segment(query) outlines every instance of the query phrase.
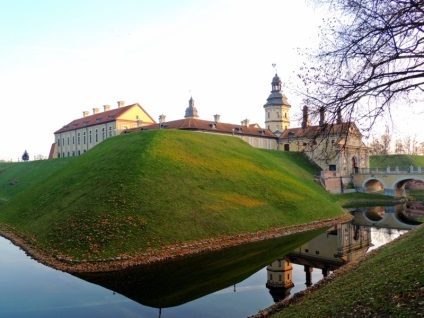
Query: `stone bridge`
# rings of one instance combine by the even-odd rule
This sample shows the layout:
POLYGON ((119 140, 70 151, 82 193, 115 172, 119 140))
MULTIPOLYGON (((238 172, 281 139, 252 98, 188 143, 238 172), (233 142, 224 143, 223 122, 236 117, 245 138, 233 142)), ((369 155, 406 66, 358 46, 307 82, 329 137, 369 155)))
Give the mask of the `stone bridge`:
POLYGON ((365 169, 359 169, 353 176, 353 182, 356 189, 362 192, 369 192, 374 193, 384 191, 384 195, 399 197, 405 197, 406 195, 405 186, 408 181, 417 180, 424 182, 424 168, 422 171, 421 167, 415 167, 411 166, 409 167, 398 167, 390 168, 392 167, 365 169))

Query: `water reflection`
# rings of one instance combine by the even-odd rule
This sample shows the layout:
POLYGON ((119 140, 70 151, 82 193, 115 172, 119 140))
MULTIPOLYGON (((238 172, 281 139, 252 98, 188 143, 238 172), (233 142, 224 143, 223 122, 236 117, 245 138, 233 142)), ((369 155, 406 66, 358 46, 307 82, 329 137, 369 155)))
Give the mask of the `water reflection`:
POLYGON ((147 306, 159 308, 164 308, 178 306, 236 284, 244 280, 274 260, 280 255, 288 253, 301 244, 306 242, 325 231, 325 229, 321 229, 303 233, 226 249, 184 258, 168 262, 158 263, 151 266, 134 267, 123 271, 108 273, 84 273, 76 275, 80 278, 105 287, 147 306))
POLYGON ((305 285, 308 287, 312 285, 311 275, 313 270, 320 269, 324 278, 331 272, 343 265, 365 255, 371 245, 371 234, 368 228, 358 226, 349 221, 342 223, 336 225, 324 233, 297 248, 290 253, 279 259, 267 266, 268 279, 266 285, 275 302, 286 298, 290 295, 290 291, 294 286, 292 279, 292 264, 297 264, 303 266, 305 274, 305 285))
POLYGON ((256 312, 309 286, 347 262, 357 259, 375 246, 380 246, 416 226, 414 215, 422 216, 418 205, 412 205, 413 213, 408 212, 408 207, 362 208, 355 213, 352 221, 338 224, 328 228, 205 254, 185 258, 180 260, 147 267, 133 268, 117 273, 79 274, 81 280, 68 274, 52 270, 24 256, 20 250, 0 238, 0 317, 91 317, 95 316, 124 317, 134 316, 151 317, 243 317, 255 314, 256 312))

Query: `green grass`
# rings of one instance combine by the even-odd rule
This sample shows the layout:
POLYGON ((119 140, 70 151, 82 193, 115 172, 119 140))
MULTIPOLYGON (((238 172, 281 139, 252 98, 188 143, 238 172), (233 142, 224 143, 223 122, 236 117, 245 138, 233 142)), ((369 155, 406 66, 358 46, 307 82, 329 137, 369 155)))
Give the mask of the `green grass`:
POLYGON ((108 139, 80 157, 65 160, 61 159, 42 162, 53 166, 42 168, 50 174, 35 175, 31 178, 23 178, 37 162, 30 162, 19 165, 1 165, 0 182, 17 179, 22 190, 15 193, 0 190, 0 197, 5 197, 8 201, 0 206, 0 222, 12 228, 19 234, 35 241, 47 251, 80 259, 95 259, 120 255, 133 255, 153 248, 158 249, 165 245, 214 237, 263 230, 271 227, 292 225, 340 215, 341 209, 333 204, 334 198, 312 179, 318 169, 299 153, 289 153, 256 149, 236 138, 174 130, 160 130, 134 133, 108 139), (13 174, 9 169, 17 169, 13 174))
POLYGON ((400 169, 402 167, 405 168, 410 166, 419 167, 424 167, 424 156, 414 155, 374 155, 370 157, 370 168, 385 168, 388 166, 394 169, 397 165, 400 169))
POLYGON ((354 192, 356 193, 338 194, 334 195, 334 198, 337 204, 344 207, 357 207, 361 206, 386 205, 392 205, 398 203, 396 199, 380 194, 368 193, 354 192))
POLYGON ((360 263, 358 268, 344 273, 322 288, 306 296, 300 302, 293 305, 272 316, 273 318, 294 317, 406 317, 416 317, 424 313, 424 255, 422 251, 424 244, 424 227, 422 226, 414 231, 404 235, 401 240, 382 248, 380 252, 360 263))

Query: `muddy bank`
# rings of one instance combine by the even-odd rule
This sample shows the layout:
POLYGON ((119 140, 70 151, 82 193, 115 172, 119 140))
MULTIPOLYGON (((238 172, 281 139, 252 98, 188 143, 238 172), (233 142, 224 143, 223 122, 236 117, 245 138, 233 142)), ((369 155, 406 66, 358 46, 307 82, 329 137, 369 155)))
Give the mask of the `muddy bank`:
POLYGON ((294 226, 273 228, 266 231, 261 231, 230 236, 222 236, 215 238, 194 242, 189 242, 171 246, 161 249, 126 257, 118 257, 110 259, 86 260, 75 260, 71 258, 62 256, 54 255, 43 249, 35 242, 19 236, 7 227, 0 225, 0 235, 8 239, 13 243, 25 251, 27 255, 43 264, 56 269, 71 273, 94 272, 106 272, 122 270, 133 266, 142 265, 147 265, 180 257, 214 251, 248 243, 284 236, 316 229, 333 225, 350 219, 351 215, 347 213, 340 217, 322 220, 306 224, 302 224, 294 226))

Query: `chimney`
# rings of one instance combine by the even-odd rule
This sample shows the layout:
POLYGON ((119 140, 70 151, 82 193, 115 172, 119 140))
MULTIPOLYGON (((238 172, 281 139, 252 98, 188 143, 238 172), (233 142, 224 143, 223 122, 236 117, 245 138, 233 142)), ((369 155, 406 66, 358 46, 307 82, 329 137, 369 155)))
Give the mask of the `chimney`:
POLYGON ((164 124, 166 119, 166 116, 163 114, 162 113, 159 117, 159 124, 164 124))
POLYGON ((310 126, 310 123, 308 119, 308 108, 309 107, 305 106, 303 108, 303 113, 302 128, 305 129, 310 126))
POLYGON ((110 110, 110 105, 106 105, 102 106, 104 107, 104 112, 106 112, 110 110))
POLYGON ((341 110, 340 106, 337 110, 337 124, 341 124, 343 123, 342 112, 341 114, 341 110))
POLYGON ((250 120, 248 119, 244 119, 246 120, 241 121, 241 125, 246 127, 249 126, 250 122, 250 120))
POLYGON ((87 111, 83 111, 83 117, 87 117, 89 114, 89 112, 87 111))
POLYGON ((214 117, 214 119, 215 123, 219 123, 220 121, 220 115, 219 114, 215 114, 214 117))
POLYGON ((321 107, 319 110, 320 116, 319 126, 321 127, 324 126, 325 122, 325 107, 321 107))
POLYGON ((93 108, 93 115, 96 114, 98 114, 99 110, 99 108, 93 108))
POLYGON ((122 101, 119 101, 117 102, 118 104, 118 108, 124 107, 124 103, 126 102, 122 101))

